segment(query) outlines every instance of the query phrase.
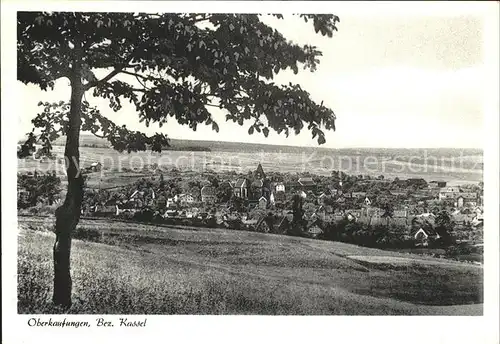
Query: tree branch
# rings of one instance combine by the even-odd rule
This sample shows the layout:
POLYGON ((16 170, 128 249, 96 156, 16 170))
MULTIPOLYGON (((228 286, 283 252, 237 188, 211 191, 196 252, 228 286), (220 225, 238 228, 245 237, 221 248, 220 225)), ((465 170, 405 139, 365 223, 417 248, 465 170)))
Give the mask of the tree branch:
POLYGON ((123 70, 120 68, 116 68, 105 77, 103 79, 92 82, 87 83, 84 88, 85 88, 85 92, 86 91, 95 86, 105 83, 118 74, 123 70))

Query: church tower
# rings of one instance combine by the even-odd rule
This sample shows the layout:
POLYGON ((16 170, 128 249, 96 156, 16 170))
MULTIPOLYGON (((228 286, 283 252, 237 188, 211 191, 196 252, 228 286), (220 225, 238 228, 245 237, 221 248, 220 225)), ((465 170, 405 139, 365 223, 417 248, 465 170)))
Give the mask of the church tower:
POLYGON ((254 177, 257 179, 265 179, 265 174, 262 167, 260 163, 259 163, 257 168, 255 172, 254 173, 254 177))

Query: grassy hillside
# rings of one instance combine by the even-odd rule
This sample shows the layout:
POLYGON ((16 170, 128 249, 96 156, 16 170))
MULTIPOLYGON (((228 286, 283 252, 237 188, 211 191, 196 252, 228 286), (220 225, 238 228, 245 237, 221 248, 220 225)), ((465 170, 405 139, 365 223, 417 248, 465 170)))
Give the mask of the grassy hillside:
MULTIPOLYGON (((176 229, 107 221, 83 220, 76 236, 88 241, 74 240, 72 252, 72 263, 74 304, 69 313, 198 314, 377 314, 449 314, 453 315, 482 314, 482 267, 359 247, 347 244, 257 233, 208 229, 176 229)), ((19 251, 19 300, 18 309, 20 313, 45 313, 58 312, 50 304, 52 281, 51 253, 54 237, 50 231, 52 219, 20 218, 19 251)))

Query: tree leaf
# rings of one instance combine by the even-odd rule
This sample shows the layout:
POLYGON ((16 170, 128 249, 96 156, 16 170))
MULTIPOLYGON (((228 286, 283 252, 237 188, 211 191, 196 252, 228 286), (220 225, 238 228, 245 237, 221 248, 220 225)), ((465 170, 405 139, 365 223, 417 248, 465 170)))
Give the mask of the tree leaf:
POLYGON ((265 137, 267 138, 269 134, 269 130, 266 126, 262 131, 265 137))

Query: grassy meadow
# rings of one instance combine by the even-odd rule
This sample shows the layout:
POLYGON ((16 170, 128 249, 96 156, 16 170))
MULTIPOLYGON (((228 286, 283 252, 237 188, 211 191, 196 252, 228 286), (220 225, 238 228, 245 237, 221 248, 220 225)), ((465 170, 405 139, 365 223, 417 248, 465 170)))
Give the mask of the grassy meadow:
MULTIPOLYGON (((82 220, 76 233, 72 249, 73 305, 68 313, 93 314, 297 314, 368 315, 481 315, 483 269, 479 266, 438 259, 360 247, 349 244, 250 232, 194 228, 181 229, 99 220, 82 220)), ((18 262, 18 313, 60 313, 51 305, 52 273, 53 218, 19 217, 18 262)))

